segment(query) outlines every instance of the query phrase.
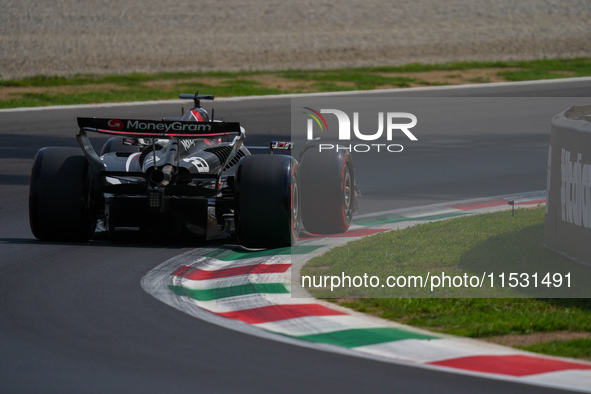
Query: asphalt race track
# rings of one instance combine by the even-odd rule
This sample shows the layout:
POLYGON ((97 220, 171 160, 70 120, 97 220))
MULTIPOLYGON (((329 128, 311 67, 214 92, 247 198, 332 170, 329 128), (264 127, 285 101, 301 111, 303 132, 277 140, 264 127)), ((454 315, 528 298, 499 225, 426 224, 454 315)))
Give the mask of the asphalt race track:
MULTIPOLYGON (((33 156, 42 146, 75 146, 76 116, 95 116, 151 118, 173 116, 181 111, 178 103, 134 105, 133 106, 87 107, 0 112, 0 393, 73 393, 252 392, 312 392, 499 393, 542 393, 556 390, 366 360, 265 340, 202 322, 155 300, 141 289, 140 280, 147 272, 165 260, 191 249, 191 245, 149 244, 133 237, 117 244, 98 239, 84 244, 60 244, 35 241, 28 227, 28 181, 33 156)), ((516 122, 540 115, 534 128, 526 122, 519 130, 447 129, 444 109, 437 116, 442 122, 441 131, 419 135, 419 141, 393 168, 361 160, 357 173, 364 197, 364 212, 545 189, 549 121, 556 113, 538 112, 530 106, 506 115, 516 122)), ((276 98, 217 102, 215 118, 240 121, 248 132, 247 145, 260 145, 280 135, 289 135, 290 99, 276 98)), ((518 85, 484 86, 468 88, 369 93, 373 96, 464 98, 467 108, 480 97, 591 97, 591 79, 518 85)), ((570 105, 587 103, 565 99, 563 110, 570 105)))

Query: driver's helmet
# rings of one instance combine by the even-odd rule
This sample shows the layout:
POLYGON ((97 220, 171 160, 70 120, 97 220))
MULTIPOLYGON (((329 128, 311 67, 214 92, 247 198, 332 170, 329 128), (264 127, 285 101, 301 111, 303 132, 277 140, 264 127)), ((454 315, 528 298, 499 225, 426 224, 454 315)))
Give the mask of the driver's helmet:
MULTIPOLYGON (((194 108, 186 112, 179 120, 183 121, 209 122, 210 118, 206 110, 200 107, 194 108)), ((219 139, 200 139, 204 144, 211 145, 216 143, 220 143, 223 141, 219 139)))
POLYGON ((211 121, 207 112, 204 108, 198 107, 200 108, 195 108, 188 111, 182 116, 180 120, 185 121, 191 121, 206 122, 211 121))

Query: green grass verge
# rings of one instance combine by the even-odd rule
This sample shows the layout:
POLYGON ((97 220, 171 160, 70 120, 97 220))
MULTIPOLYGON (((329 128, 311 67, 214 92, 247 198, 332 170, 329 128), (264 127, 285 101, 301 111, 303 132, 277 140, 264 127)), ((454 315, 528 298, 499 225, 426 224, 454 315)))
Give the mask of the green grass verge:
MULTIPOLYGON (((417 225, 403 230, 384 233, 352 242, 311 260, 303 269, 301 275, 334 275, 341 276, 343 272, 352 277, 365 274, 378 276, 383 284, 387 275, 420 275, 424 278, 429 270, 431 275, 443 272, 448 275, 479 275, 483 272, 544 272, 571 272, 571 290, 580 285, 587 295, 591 269, 576 264, 543 248, 544 207, 530 209, 517 209, 514 217, 509 211, 463 217, 417 225)), ((479 338, 503 335, 561 331, 591 331, 591 298, 531 298, 540 294, 535 290, 506 287, 496 292, 479 289, 468 298, 455 297, 455 292, 439 291, 433 294, 408 289, 352 288, 332 291, 326 288, 308 288, 314 296, 328 299, 355 310, 419 327, 457 335, 479 338)), ((554 288, 543 294, 553 294, 554 288)))
POLYGON ((400 66, 390 66, 319 70, 303 70, 224 72, 191 72, 134 73, 122 75, 93 75, 81 74, 65 76, 50 76, 42 75, 20 79, 0 80, 0 108, 133 101, 168 99, 177 97, 179 92, 211 92, 220 97, 332 91, 365 90, 399 87, 441 85, 463 83, 485 83, 491 80, 489 76, 462 77, 463 73, 469 70, 494 69, 497 81, 516 81, 585 76, 591 76, 591 58, 570 59, 549 59, 526 61, 498 62, 455 62, 439 64, 411 64, 400 66), (437 79, 427 78, 429 72, 450 71, 437 79))
MULTIPOLYGON (((315 291, 317 296, 336 298, 360 297, 387 298, 399 297, 432 298, 484 297, 507 298, 562 297, 588 294, 588 283, 582 279, 591 279, 589 270, 543 248, 543 227, 544 209, 519 209, 514 217, 510 211, 473 216, 469 215, 445 221, 437 221, 419 225, 400 231, 386 233, 352 242, 341 248, 333 249, 323 256, 310 261, 303 272, 311 276, 361 276, 365 275, 379 277, 379 285, 332 289, 317 282, 315 291), (417 286, 395 287, 384 286, 389 276, 401 276, 419 278, 427 285, 421 287, 417 286), (484 277, 483 286, 475 288, 462 284, 458 287, 450 286, 448 278, 446 287, 434 279, 444 277, 465 277, 464 284, 473 279, 475 284, 484 277), (519 276, 519 286, 511 286, 516 280, 510 280, 510 273, 528 274, 527 283, 524 277, 519 276), (554 278, 554 274, 562 275, 563 286, 556 287, 561 277, 554 278), (570 287, 566 286, 570 278, 570 287)), ((412 284, 420 279, 407 279, 412 284)))
POLYGON ((557 356, 577 358, 581 358, 591 360, 591 339, 573 339, 575 340, 561 341, 551 341, 528 346, 519 346, 520 349, 557 356))

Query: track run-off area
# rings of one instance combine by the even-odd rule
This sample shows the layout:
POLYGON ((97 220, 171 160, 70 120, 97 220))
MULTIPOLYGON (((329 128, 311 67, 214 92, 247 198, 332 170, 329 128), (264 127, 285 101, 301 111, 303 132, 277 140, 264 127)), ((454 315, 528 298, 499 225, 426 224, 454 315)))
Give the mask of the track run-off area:
MULTIPOLYGON (((28 180, 34 154, 42 146, 76 146, 76 116, 158 118, 179 113, 180 101, 165 102, 0 110, 0 243, 3 247, 0 262, 0 346, 0 392, 158 392, 176 390, 222 392, 299 392, 303 390, 352 392, 367 391, 444 392, 556 392, 564 388, 589 389, 588 372, 583 362, 551 358, 550 367, 523 363, 530 355, 490 345, 495 356, 512 357, 523 368, 511 375, 483 367, 465 368, 465 364, 445 363, 421 350, 404 351, 402 343, 445 343, 456 339, 379 321, 311 300, 293 299, 279 286, 266 286, 276 280, 292 278, 284 261, 267 256, 239 257, 235 249, 215 243, 204 248, 170 244, 152 244, 133 237, 117 244, 98 239, 82 244, 45 243, 34 239, 28 227, 28 180), (310 332, 305 325, 280 323, 289 319, 262 321, 259 314, 235 313, 247 309, 240 304, 247 295, 238 295, 235 306, 207 287, 199 287, 199 275, 222 284, 227 276, 211 273, 221 270, 239 281, 249 269, 270 269, 271 282, 231 284, 235 291, 269 294, 264 299, 290 298, 289 304, 313 305, 290 318, 313 320, 329 309, 335 311, 325 321, 349 320, 350 336, 327 338, 325 329, 310 332), (379 347, 385 343, 401 362, 383 362, 389 357, 379 347), (155 299, 165 291, 174 308, 155 299), (185 288, 206 299, 189 301, 185 288), (179 304, 190 305, 191 314, 178 312, 179 304), (545 377, 563 373, 565 383, 545 377), (373 335, 356 335, 364 328, 373 335), (350 357, 361 352, 364 357, 350 357)), ((491 196, 530 196, 529 192, 545 190, 547 151, 551 117, 572 105, 589 103, 590 78, 558 81, 358 93, 355 97, 453 98, 450 103, 461 106, 467 117, 482 98, 518 98, 523 107, 503 108, 504 120, 514 126, 505 128, 490 125, 495 119, 483 119, 477 128, 456 128, 447 108, 431 108, 432 115, 441 125, 417 136, 420 141, 388 166, 356 161, 358 182, 363 194, 361 215, 397 210, 426 213, 414 217, 444 214, 426 207, 446 207, 460 200, 486 199, 491 196)), ((289 136, 290 97, 215 100, 216 117, 240 121, 247 131, 247 146, 289 136)), ((472 350, 453 344, 454 360, 469 360, 471 365, 493 367, 472 350)), ((313 247, 344 241, 346 237, 302 240, 298 247, 320 253, 322 249, 313 247)), ((381 228, 354 227, 351 234, 362 235, 381 228)), ((291 264, 298 265, 299 254, 293 253, 291 264)), ((544 199, 537 195, 522 202, 544 199)))
POLYGON ((427 206, 420 209, 385 212, 362 218, 367 225, 353 225, 348 232, 327 237, 317 237, 304 233, 295 247, 271 250, 249 251, 239 247, 228 246, 210 250, 195 250, 173 258, 157 267, 142 279, 143 288, 158 299, 186 313, 224 327, 274 340, 311 347, 323 350, 427 367, 487 377, 554 387, 591 391, 591 363, 547 357, 475 340, 433 333, 363 315, 340 307, 316 300, 294 288, 301 284, 293 274, 311 258, 354 239, 429 221, 448 219, 464 215, 511 209, 508 201, 519 207, 534 206, 545 203, 545 192, 523 194, 427 206))

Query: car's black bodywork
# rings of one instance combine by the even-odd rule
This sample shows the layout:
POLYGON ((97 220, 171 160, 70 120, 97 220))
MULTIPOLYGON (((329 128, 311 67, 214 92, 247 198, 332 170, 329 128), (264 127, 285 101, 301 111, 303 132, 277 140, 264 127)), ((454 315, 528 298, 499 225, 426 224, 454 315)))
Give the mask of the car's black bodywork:
MULTIPOLYGON (((200 100, 214 98, 207 95, 180 95, 180 98, 194 100, 195 106, 181 117, 152 120, 97 118, 78 118, 79 133, 77 137, 82 153, 66 148, 43 148, 37 153, 31 178, 30 201, 30 220, 32 231, 37 238, 49 240, 88 240, 98 227, 113 237, 121 228, 138 228, 147 232, 177 238, 189 237, 201 240, 237 235, 238 241, 248 248, 290 246, 297 240, 302 219, 309 231, 324 233, 346 231, 356 208, 357 194, 350 154, 318 155, 310 143, 302 149, 298 160, 288 155, 272 154, 252 155, 243 144, 245 133, 239 123, 210 120, 208 114, 200 105, 200 100), (88 137, 89 132, 112 135, 98 155, 88 137)), ((291 143, 275 142, 270 147, 277 149, 291 148, 291 143)))

